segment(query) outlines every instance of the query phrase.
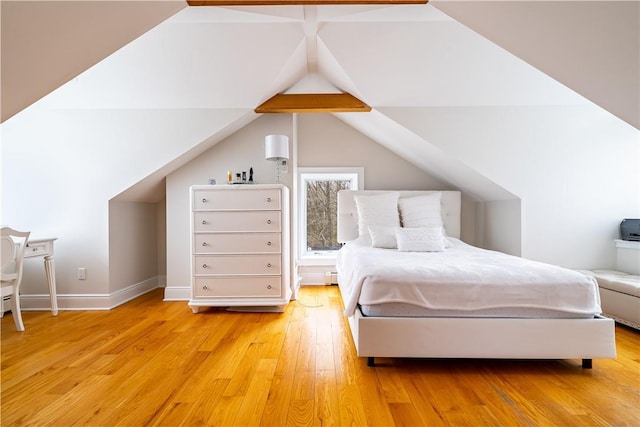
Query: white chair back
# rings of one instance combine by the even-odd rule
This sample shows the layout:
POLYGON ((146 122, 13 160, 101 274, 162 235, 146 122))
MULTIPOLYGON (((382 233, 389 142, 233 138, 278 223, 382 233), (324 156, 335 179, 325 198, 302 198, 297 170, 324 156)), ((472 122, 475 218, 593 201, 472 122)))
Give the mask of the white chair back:
POLYGON ((16 253, 16 247, 15 243, 10 235, 6 235, 2 234, 0 242, 0 255, 1 261, 0 266, 0 270, 4 270, 9 264, 15 261, 16 253))
POLYGON ((2 227, 0 230, 0 257, 1 261, 0 276, 0 295, 5 296, 11 295, 11 299, 12 313, 17 331, 24 331, 24 326, 21 313, 19 294, 19 290, 22 278, 24 254, 30 233, 17 231, 9 227, 2 227))

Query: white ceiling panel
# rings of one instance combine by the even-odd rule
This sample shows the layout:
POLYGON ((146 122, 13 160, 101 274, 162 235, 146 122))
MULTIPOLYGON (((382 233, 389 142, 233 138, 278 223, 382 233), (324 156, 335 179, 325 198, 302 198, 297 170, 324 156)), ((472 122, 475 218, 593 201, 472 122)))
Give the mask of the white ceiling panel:
POLYGON ((365 6, 350 5, 342 6, 320 6, 318 9, 319 20, 329 22, 389 22, 442 21, 451 21, 452 19, 444 13, 428 4, 426 5, 399 5, 365 6))
POLYGON ((455 22, 408 22, 401 25, 390 23, 327 23, 321 29, 319 37, 345 71, 363 93, 368 103, 373 106, 527 105, 550 105, 587 103, 584 98, 525 63, 506 51, 455 22))
POLYGON ((441 149, 392 119, 378 110, 373 110, 368 114, 352 113, 341 113, 335 114, 337 117, 414 165, 432 174, 443 181, 448 183, 454 188, 463 189, 467 195, 477 200, 507 200, 516 198, 513 194, 447 153, 441 149))
POLYGON ((254 23, 277 22, 300 21, 304 19, 304 12, 302 6, 246 6, 244 7, 188 7, 170 18, 170 22, 179 23, 254 23))
POLYGON ((305 60, 305 52, 299 48, 304 36, 299 23, 261 24, 180 24, 164 23, 155 30, 140 38, 104 60, 64 86, 47 98, 46 105, 62 108, 223 108, 252 107, 274 89, 274 84, 286 82, 283 71, 293 75, 300 72, 299 67, 305 60))

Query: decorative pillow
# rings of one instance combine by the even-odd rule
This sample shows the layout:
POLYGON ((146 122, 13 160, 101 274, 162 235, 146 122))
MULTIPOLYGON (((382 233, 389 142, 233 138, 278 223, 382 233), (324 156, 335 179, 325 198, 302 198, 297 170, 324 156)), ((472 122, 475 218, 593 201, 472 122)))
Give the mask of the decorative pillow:
POLYGON ((382 226, 399 227, 400 223, 398 209, 398 199, 399 195, 396 191, 377 195, 358 195, 354 197, 357 209, 359 233, 360 236, 369 236, 369 226, 382 226))
POLYGON ((399 228, 396 229, 397 246, 399 251, 410 252, 441 252, 445 250, 444 243, 444 239, 442 227, 399 228))
POLYGON ((443 227, 441 211, 441 192, 436 192, 431 194, 399 199, 398 204, 402 222, 402 226, 407 228, 428 227, 443 227))
POLYGON ((369 231, 371 238, 372 246, 378 248, 386 248, 393 249, 397 248, 396 233, 396 227, 392 226, 369 226, 369 231))

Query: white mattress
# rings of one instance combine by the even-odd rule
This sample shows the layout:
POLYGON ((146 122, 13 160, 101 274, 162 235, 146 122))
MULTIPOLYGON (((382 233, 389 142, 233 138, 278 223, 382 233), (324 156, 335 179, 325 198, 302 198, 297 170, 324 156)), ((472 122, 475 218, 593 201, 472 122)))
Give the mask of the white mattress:
POLYGON ((337 260, 338 280, 345 305, 345 315, 354 315, 357 305, 370 306, 388 303, 401 303, 429 309, 472 314, 481 310, 511 309, 518 308, 571 314, 575 317, 590 317, 601 312, 599 294, 596 279, 572 270, 470 246, 457 239, 449 238, 453 246, 442 252, 400 252, 394 249, 373 248, 358 240, 350 242, 339 251, 337 260))

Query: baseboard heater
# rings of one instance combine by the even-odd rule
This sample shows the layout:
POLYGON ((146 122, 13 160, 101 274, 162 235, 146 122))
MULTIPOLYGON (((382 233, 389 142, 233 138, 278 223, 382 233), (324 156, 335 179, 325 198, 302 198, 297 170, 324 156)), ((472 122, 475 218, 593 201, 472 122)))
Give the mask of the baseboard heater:
POLYGON ((325 275, 325 285, 336 285, 338 284, 337 273, 338 272, 326 272, 325 275))

